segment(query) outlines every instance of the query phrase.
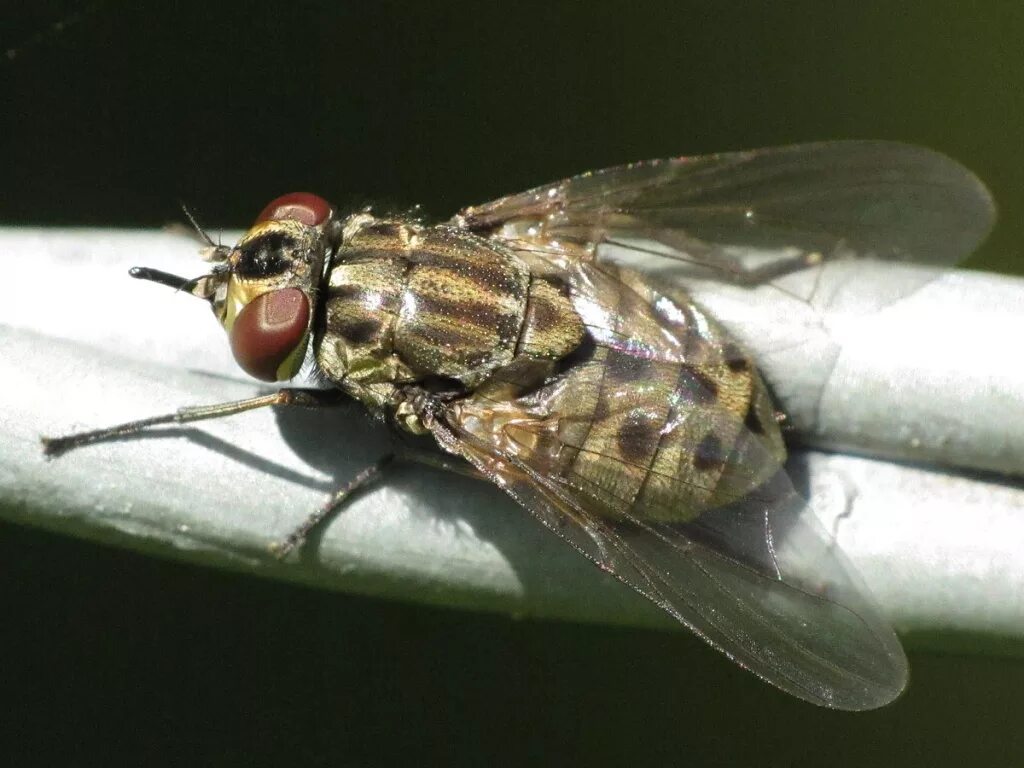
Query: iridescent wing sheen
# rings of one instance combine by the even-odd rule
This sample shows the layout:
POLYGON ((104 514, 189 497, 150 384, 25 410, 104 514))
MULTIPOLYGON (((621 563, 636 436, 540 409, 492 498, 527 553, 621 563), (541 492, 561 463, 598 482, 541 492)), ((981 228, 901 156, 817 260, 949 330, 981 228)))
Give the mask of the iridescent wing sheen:
POLYGON ((836 141, 643 162, 588 173, 464 210, 452 221, 482 234, 520 241, 590 243, 655 243, 662 254, 743 278, 733 265, 798 264, 845 257, 859 257, 941 264, 954 264, 974 249, 991 229, 996 211, 987 189, 971 172, 944 155, 919 147, 883 141, 836 141))
POLYGON ((529 510, 540 522, 590 560, 651 601, 738 664, 785 691, 816 704, 846 710, 872 709, 896 699, 907 683, 907 662, 894 632, 863 597, 857 578, 780 469, 756 492, 683 523, 657 521, 606 486, 578 476, 561 477, 533 464, 528 453, 518 456, 466 428, 464 422, 454 419, 435 425, 434 435, 445 449, 461 455, 529 510))
POLYGON ((841 554, 827 542, 783 474, 771 488, 733 512, 726 522, 678 526, 645 521, 631 514, 608 519, 585 488, 575 488, 542 475, 517 457, 500 454, 471 435, 451 433, 437 438, 467 458, 530 511, 544 525, 593 562, 648 599, 740 665, 787 692, 819 705, 846 710, 866 710, 884 705, 899 696, 907 681, 907 662, 894 632, 862 597, 857 581, 841 554), (736 555, 746 545, 755 551, 755 566, 736 555), (715 542, 727 535, 730 545, 724 552, 715 542))
POLYGON ((818 524, 782 470, 785 453, 764 387, 752 365, 715 324, 682 297, 667 296, 635 274, 611 266, 576 261, 564 273, 589 330, 588 343, 540 386, 520 386, 514 375, 490 383, 442 410, 432 432, 443 447, 468 459, 576 550, 653 602, 738 663, 786 691, 818 704, 843 709, 868 709, 896 698, 906 683, 907 663, 894 633, 863 597, 856 576, 818 524))

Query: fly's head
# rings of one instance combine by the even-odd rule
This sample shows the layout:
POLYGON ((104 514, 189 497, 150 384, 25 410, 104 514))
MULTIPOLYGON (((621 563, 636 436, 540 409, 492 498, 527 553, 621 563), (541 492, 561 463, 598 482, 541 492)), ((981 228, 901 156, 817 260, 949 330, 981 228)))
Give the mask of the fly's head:
POLYGON ((297 375, 306 355, 319 286, 328 254, 337 246, 342 230, 330 205, 320 197, 307 193, 294 193, 275 199, 261 212, 253 225, 234 247, 211 245, 204 250, 204 258, 214 265, 208 274, 189 280, 146 268, 133 268, 132 276, 167 284, 209 301, 215 315, 226 330, 233 354, 240 367, 254 377, 266 381, 283 381, 297 375))

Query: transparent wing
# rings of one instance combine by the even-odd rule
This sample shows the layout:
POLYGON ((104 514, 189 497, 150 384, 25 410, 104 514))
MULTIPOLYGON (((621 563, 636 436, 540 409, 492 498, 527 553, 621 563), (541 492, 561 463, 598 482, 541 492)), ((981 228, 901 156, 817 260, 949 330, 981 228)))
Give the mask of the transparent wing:
POLYGON ((906 684, 906 661, 894 633, 863 597, 857 578, 784 474, 785 451, 768 394, 752 362, 712 319, 681 295, 668 294, 633 271, 576 260, 559 272, 588 331, 583 345, 542 378, 508 369, 463 398, 443 406, 433 432, 443 447, 468 459, 571 545, 739 663, 784 690, 821 705, 853 710, 879 706, 895 698, 906 684))
POLYGON ((954 264, 974 249, 992 228, 996 211, 987 189, 971 172, 944 155, 920 147, 881 141, 838 141, 643 162, 585 174, 463 210, 453 221, 482 234, 538 243, 565 241, 588 243, 645 241, 660 244, 664 255, 703 265, 810 263, 839 257, 861 257, 940 264, 954 264))
POLYGON ((907 681, 907 662, 894 632, 867 602, 851 568, 825 535, 782 471, 755 495, 682 525, 643 520, 605 490, 584 482, 575 486, 542 473, 520 458, 504 453, 457 425, 437 425, 434 436, 450 451, 461 454, 529 510, 542 524, 600 567, 647 598, 740 665, 787 692, 819 705, 846 710, 866 710, 884 705, 899 696, 907 681))

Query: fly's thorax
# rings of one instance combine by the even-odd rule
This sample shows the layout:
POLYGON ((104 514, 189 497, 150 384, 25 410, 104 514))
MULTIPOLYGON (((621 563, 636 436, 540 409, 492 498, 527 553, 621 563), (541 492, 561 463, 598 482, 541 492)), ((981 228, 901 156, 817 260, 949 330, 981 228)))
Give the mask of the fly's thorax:
POLYGON ((324 325, 315 347, 318 365, 328 377, 357 396, 371 385, 413 383, 439 379, 469 391, 522 356, 557 359, 575 349, 583 335, 583 327, 569 300, 553 283, 532 277, 529 267, 515 254, 498 243, 446 226, 428 227, 407 219, 380 219, 364 214, 345 223, 344 238, 327 272, 324 325))

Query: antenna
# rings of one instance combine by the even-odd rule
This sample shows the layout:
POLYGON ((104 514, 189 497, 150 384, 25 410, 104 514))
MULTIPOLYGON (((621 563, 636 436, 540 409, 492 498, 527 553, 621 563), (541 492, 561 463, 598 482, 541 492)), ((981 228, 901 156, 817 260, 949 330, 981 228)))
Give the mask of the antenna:
POLYGON ((195 230, 203 241, 209 246, 214 249, 221 248, 220 244, 213 241, 204 229, 200 226, 198 222, 184 202, 178 201, 183 212, 195 230))
POLYGON ((190 293, 201 278, 188 279, 159 270, 146 267, 134 267, 129 270, 130 277, 151 281, 174 289, 178 291, 184 290, 190 293))

